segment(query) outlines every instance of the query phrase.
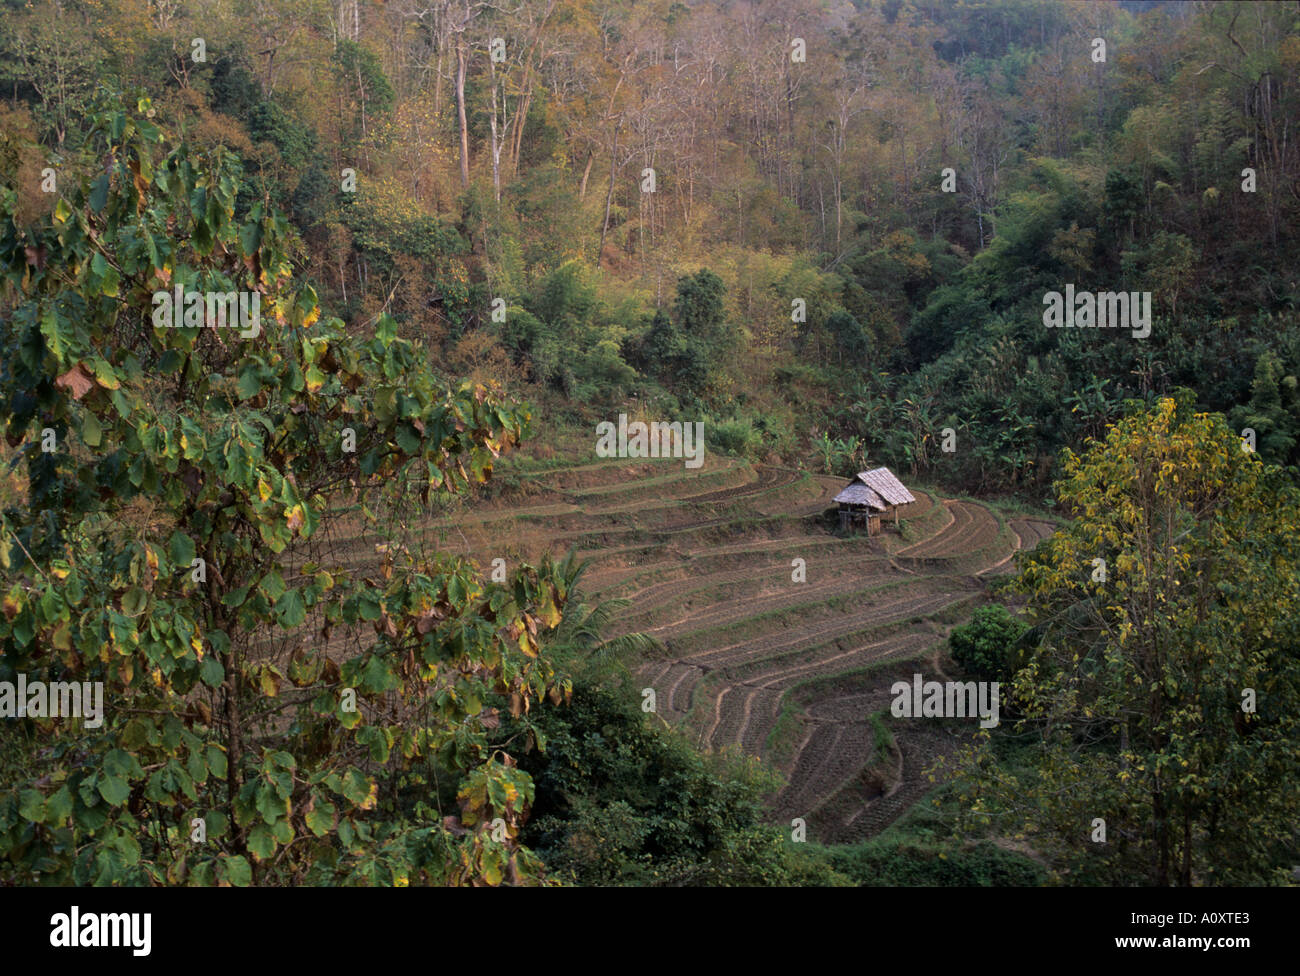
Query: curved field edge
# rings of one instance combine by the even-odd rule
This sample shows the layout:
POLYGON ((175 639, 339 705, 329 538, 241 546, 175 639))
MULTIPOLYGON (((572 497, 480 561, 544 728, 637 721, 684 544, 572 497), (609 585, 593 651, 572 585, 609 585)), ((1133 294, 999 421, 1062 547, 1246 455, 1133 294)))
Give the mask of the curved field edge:
MULTIPOLYGON (((661 659, 626 662, 639 674, 635 689, 655 687, 660 715, 686 728, 703 749, 745 749, 783 773, 787 785, 770 797, 774 817, 797 811, 809 822, 810 839, 830 842, 871 836, 901 816, 929 787, 917 772, 932 744, 920 730, 900 730, 891 725, 884 695, 895 675, 941 671, 947 633, 985 598, 988 577, 1054 528, 1052 517, 943 495, 932 487, 909 485, 917 500, 878 536, 837 533, 832 499, 845 479, 712 456, 701 470, 686 470, 679 459, 620 461, 515 468, 505 475, 509 485, 475 505, 409 526, 415 541, 456 540, 450 547, 486 566, 494 557, 529 558, 576 549, 592 561, 583 584, 589 599, 628 599, 606 636, 632 631, 657 633, 666 644, 661 659), (795 582, 791 567, 801 562, 806 578, 795 582)), ((357 562, 373 558, 374 534, 361 527, 347 542, 357 562)))

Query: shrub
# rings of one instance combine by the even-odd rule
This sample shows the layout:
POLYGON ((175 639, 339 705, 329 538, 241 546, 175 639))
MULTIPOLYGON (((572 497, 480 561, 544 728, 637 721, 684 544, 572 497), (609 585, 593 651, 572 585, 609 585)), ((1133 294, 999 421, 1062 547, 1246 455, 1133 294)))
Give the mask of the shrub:
POLYGON ((860 886, 908 887, 927 886, 949 887, 1040 886, 1046 881, 1045 871, 1026 855, 1005 850, 988 841, 959 846, 944 842, 917 839, 902 842, 881 837, 854 846, 830 848, 830 862, 835 870, 849 877, 860 886))
POLYGON ((969 624, 954 629, 949 639, 952 658, 969 672, 992 679, 1009 677, 1011 670, 1009 659, 1010 650, 1028 630, 1028 626, 1001 604, 994 604, 978 608, 969 624))
POLYGON ((762 448, 762 437, 749 420, 742 417, 719 422, 706 422, 704 430, 707 441, 710 447, 741 457, 749 457, 762 448))
POLYGON ((636 696, 602 687, 577 673, 570 707, 545 711, 509 724, 507 733, 527 728, 545 738, 546 753, 533 752, 520 756, 520 769, 531 774, 536 785, 533 815, 523 832, 554 876, 581 884, 662 885, 786 885, 844 883, 823 855, 795 848, 782 828, 764 825, 762 797, 775 783, 752 759, 729 763, 701 754, 678 732, 650 719, 639 709, 636 696))

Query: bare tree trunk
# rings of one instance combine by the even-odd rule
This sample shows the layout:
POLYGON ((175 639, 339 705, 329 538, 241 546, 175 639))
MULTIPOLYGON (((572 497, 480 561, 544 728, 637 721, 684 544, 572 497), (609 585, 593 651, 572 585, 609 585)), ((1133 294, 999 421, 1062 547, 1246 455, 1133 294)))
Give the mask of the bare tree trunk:
POLYGON ((467 118, 465 100, 465 86, 467 67, 466 47, 463 32, 457 36, 457 66, 456 91, 459 131, 461 177, 463 186, 469 187, 469 155, 467 118))
POLYGON ((510 141, 507 161, 511 177, 517 176, 525 124, 530 107, 532 94, 531 64, 525 68, 525 78, 523 94, 517 102, 515 116, 515 130, 510 141))
POLYGON ((822 235, 823 245, 826 241, 828 232, 827 226, 825 201, 824 196, 824 189, 822 181, 818 180, 817 183, 820 215, 822 228, 822 235))
POLYGON ((358 92, 358 98, 361 120, 362 136, 363 142, 367 135, 366 102, 366 92, 360 66, 360 62, 358 60, 356 69, 358 92))
POLYGON ((437 64, 435 78, 435 118, 441 120, 442 101, 443 89, 443 75, 444 53, 442 44, 440 42, 437 58, 437 64))
POLYGON ((617 165, 617 151, 619 127, 615 126, 613 141, 611 152, 611 167, 604 218, 596 262, 598 267, 603 254, 603 249, 607 234, 609 223, 616 177, 617 165))
MULTIPOLYGON (((503 142, 498 126, 497 109, 497 84, 494 63, 489 59, 491 95, 491 107, 490 126, 494 195, 496 202, 500 203, 500 158, 503 142)), ((503 94, 502 103, 503 116, 505 107, 503 94)))
POLYGON ((591 171, 594 160, 594 149, 589 149, 588 159, 581 180, 579 198, 581 200, 585 199, 585 194, 587 190, 589 176, 591 171))

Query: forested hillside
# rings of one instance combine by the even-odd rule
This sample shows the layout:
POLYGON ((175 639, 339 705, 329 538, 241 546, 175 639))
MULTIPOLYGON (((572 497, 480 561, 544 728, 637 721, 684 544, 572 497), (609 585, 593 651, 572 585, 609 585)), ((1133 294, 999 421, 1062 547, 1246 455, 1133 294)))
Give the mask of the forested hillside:
MULTIPOLYGON (((1296 754, 1300 381, 1300 3, 1032 0, 0 0, 0 262, 3 584, 0 681, 22 672, 106 682, 124 708, 92 737, 36 731, 3 739, 0 883, 380 884, 1275 883, 1296 863, 1296 754), (773 826, 771 770, 707 751, 644 712, 611 672, 667 653, 582 590, 579 559, 525 552, 528 496, 555 538, 626 556, 687 552, 679 533, 796 557, 822 527, 824 478, 884 466, 924 489, 917 517, 873 557, 925 597, 898 610, 912 653, 947 640, 994 570, 1018 570, 999 616, 982 615, 952 643, 959 671, 1005 682, 1008 714, 1034 730, 941 757, 956 786, 903 847, 791 845, 786 805, 773 826), (553 467, 595 461, 596 425, 620 416, 703 425, 710 492, 681 526, 629 503, 619 539, 590 527, 624 482, 538 480, 553 467), (496 470, 486 496, 521 528, 468 540, 458 517, 496 470), (256 329, 235 330, 184 296, 241 291, 262 314, 256 329), (792 494, 798 533, 771 506, 738 512, 739 472, 792 494), (1121 841, 1097 856, 1083 827, 1103 806, 1121 841), (1025 790, 1065 799, 1016 818, 1025 790), (195 822, 217 842, 181 850, 195 822), (1265 703, 1245 719, 1238 708, 1247 687, 1265 703)), ((792 728, 784 672, 775 671, 764 749, 792 728)), ((879 732, 872 762, 939 757, 879 732)), ((740 587, 752 563, 717 564, 740 587)), ((844 798, 866 779, 815 794, 844 798)))
POLYGON ((1258 433, 1265 458, 1293 462, 1300 427, 1295 323, 1299 41, 1294 4, 975 2, 814 3, 326 2, 8 4, 3 31, 5 168, 23 220, 52 207, 40 173, 49 164, 67 181, 95 165, 85 123, 105 85, 129 100, 146 93, 158 122, 183 130, 187 146, 241 158, 235 209, 280 208, 300 235, 293 267, 344 320, 362 325, 384 311, 429 345, 446 374, 500 378, 557 406, 550 422, 573 421, 631 403, 705 419, 715 448, 846 466, 854 453, 971 490, 1042 489, 1059 448, 1100 432, 1130 397, 1148 401, 1181 386, 1258 433), (1146 340, 1043 329, 1041 295, 1071 282, 1077 290, 1151 290, 1155 321, 1146 340), (946 457, 936 446, 943 427, 955 430, 957 450, 946 457))

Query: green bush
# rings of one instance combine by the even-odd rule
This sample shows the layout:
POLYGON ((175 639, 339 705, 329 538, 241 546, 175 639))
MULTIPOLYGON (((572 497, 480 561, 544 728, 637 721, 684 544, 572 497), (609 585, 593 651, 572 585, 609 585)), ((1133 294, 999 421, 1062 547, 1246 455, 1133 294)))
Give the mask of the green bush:
POLYGON ((552 876, 583 885, 816 885, 848 882, 835 874, 824 855, 792 843, 780 827, 765 825, 762 797, 776 785, 773 777, 747 758, 732 762, 701 754, 683 735, 641 712, 638 697, 628 689, 614 690, 576 676, 570 707, 531 715, 527 720, 547 745, 545 753, 535 751, 519 757, 519 768, 532 774, 536 787, 534 806, 524 833, 536 847, 552 876))
POLYGON ((704 430, 708 447, 741 457, 751 457, 762 448, 762 436, 748 418, 741 417, 723 421, 706 421, 704 430))
POLYGON ((978 608, 969 624, 954 629, 948 640, 953 659, 969 672, 992 679, 1008 678, 1012 670, 1009 658, 1011 648, 1019 641, 1028 629, 1027 625, 1001 604, 993 604, 978 608))
POLYGON ((986 840, 963 847, 944 841, 911 840, 901 843, 883 838, 876 838, 858 845, 829 848, 829 861, 834 870, 849 877, 859 886, 934 886, 938 887, 1041 886, 1047 877, 1042 867, 1024 855, 1005 850, 986 840))

